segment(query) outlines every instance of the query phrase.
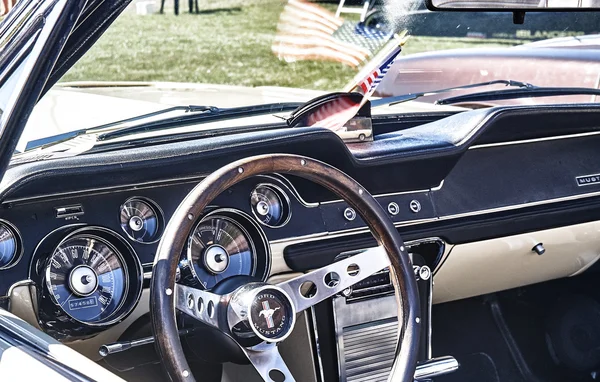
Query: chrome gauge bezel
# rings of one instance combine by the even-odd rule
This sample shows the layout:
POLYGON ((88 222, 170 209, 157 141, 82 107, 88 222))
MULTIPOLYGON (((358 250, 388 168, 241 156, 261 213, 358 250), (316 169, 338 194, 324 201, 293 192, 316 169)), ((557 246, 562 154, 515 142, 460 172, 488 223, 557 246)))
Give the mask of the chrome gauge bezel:
POLYGON ((162 237, 165 227, 166 227, 164 214, 160 206, 153 200, 147 197, 138 196, 134 196, 127 199, 120 205, 119 210, 119 225, 121 229, 128 239, 133 242, 146 245, 158 243, 162 237), (138 200, 142 202, 147 204, 155 213, 157 217, 159 228, 157 237, 155 240, 146 242, 137 240, 128 233, 121 225, 120 216, 122 210, 127 203, 133 200, 138 200))
POLYGON ((249 242, 253 257, 252 276, 256 277, 262 281, 266 281, 270 273, 271 265, 271 257, 270 248, 266 235, 262 229, 254 220, 251 216, 240 210, 228 208, 218 208, 204 215, 194 226, 192 230, 188 235, 187 248, 186 246, 185 259, 187 264, 185 268, 189 270, 193 278, 203 290, 205 284, 198 275, 194 267, 192 248, 192 236, 196 231, 199 226, 207 220, 217 217, 221 218, 237 226, 246 237, 249 242))
POLYGON ((48 256, 45 263, 45 268, 43 273, 44 279, 45 294, 54 305, 58 309, 71 321, 82 326, 92 328, 105 328, 120 322, 128 316, 135 308, 139 302, 141 297, 143 286, 143 274, 142 265, 137 255, 134 250, 125 239, 112 230, 106 228, 94 226, 85 226, 85 227, 77 229, 67 235, 55 245, 53 250, 48 256), (119 259, 123 265, 123 270, 125 275, 124 283, 125 288, 122 300, 106 318, 100 321, 94 322, 82 321, 72 316, 58 304, 51 290, 50 275, 50 261, 58 248, 72 240, 81 238, 91 239, 96 240, 107 246, 119 259))
POLYGON ((4 266, 0 266, 0 272, 11 268, 17 265, 21 259, 23 255, 24 251, 24 247, 22 237, 19 230, 17 229, 15 225, 4 219, 0 219, 0 224, 4 224, 12 233, 15 238, 16 246, 16 252, 14 257, 8 264, 4 266))
POLYGON ((265 182, 257 184, 250 193, 250 209, 254 217, 258 223, 264 226, 275 229, 283 227, 290 221, 292 214, 291 202, 289 197, 287 193, 279 186, 272 183, 265 182), (265 187, 275 189, 275 194, 282 197, 282 207, 286 213, 285 218, 282 223, 275 225, 264 223, 254 210, 252 206, 252 196, 256 190, 261 187, 265 187))
MULTIPOLYGON (((53 259, 56 252, 61 246, 63 246, 70 241, 78 239, 92 239, 97 241, 108 247, 119 259, 124 268, 124 272, 127 276, 124 281, 124 292, 122 300, 107 318, 107 320, 119 311, 125 303, 126 297, 129 291, 129 272, 127 264, 123 256, 118 249, 107 240, 99 236, 92 234, 81 233, 79 234, 72 234, 63 239, 55 248, 48 258, 48 264, 45 270, 45 276, 46 288, 48 289, 50 298, 57 306, 61 304, 56 299, 54 294, 50 291, 52 286, 50 280, 51 267, 49 266, 49 262, 53 259)), ((110 325, 112 319, 106 322, 102 321, 96 322, 88 322, 79 320, 71 315, 65 310, 62 311, 73 320, 82 324, 89 326, 97 326, 110 325)))

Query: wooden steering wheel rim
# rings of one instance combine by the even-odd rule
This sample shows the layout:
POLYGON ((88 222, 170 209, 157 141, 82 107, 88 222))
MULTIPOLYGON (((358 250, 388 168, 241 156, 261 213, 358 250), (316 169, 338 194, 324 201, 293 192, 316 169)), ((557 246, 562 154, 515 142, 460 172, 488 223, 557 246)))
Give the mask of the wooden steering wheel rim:
POLYGON ((394 363, 389 381, 413 382, 416 365, 420 328, 420 310, 417 286, 409 256, 401 237, 387 214, 377 201, 356 181, 336 168, 311 158, 286 154, 271 154, 251 157, 236 161, 214 172, 197 185, 180 204, 168 224, 158 247, 151 281, 150 312, 157 350, 172 381, 195 381, 183 352, 175 316, 175 278, 180 256, 186 246, 189 234, 207 206, 220 194, 238 182, 253 176, 272 173, 282 173, 301 177, 314 182, 328 189, 342 198, 358 213, 369 227, 377 242, 386 250, 391 262, 390 275, 396 294, 399 321, 399 339, 394 363))

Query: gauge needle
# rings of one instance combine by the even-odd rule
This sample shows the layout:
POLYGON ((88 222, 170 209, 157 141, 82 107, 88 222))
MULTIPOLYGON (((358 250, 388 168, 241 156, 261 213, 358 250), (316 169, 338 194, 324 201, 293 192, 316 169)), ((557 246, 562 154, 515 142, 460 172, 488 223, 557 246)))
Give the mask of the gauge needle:
POLYGON ((205 245, 202 240, 201 237, 200 233, 198 231, 198 237, 196 237, 194 236, 193 238, 197 245, 198 244, 200 247, 200 249, 204 249, 205 247, 205 245))
POLYGON ((63 307, 66 302, 69 301, 69 300, 73 295, 72 291, 69 296, 60 306, 63 307))

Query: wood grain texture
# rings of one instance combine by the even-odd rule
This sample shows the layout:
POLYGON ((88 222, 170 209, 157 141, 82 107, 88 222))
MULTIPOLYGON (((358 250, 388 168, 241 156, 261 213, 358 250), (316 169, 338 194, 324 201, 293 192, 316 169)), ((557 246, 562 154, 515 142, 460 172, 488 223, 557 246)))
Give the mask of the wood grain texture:
POLYGON ((179 258, 187 243, 188 236, 204 210, 214 198, 238 182, 256 175, 275 173, 291 174, 310 180, 330 190, 349 203, 368 225, 379 244, 385 248, 391 260, 391 277, 396 293, 398 304, 398 317, 404 318, 399 324, 399 346, 396 351, 396 358, 389 381, 413 381, 416 364, 420 326, 418 317, 420 311, 417 287, 408 253, 399 234, 387 214, 374 198, 357 182, 339 170, 322 162, 305 157, 285 154, 273 154, 252 157, 234 162, 214 172, 195 187, 182 202, 167 225, 156 255, 151 284, 150 310, 157 349, 172 380, 177 381, 196 381, 189 371, 177 331, 174 293, 167 294, 167 290, 174 291, 175 276, 179 258))

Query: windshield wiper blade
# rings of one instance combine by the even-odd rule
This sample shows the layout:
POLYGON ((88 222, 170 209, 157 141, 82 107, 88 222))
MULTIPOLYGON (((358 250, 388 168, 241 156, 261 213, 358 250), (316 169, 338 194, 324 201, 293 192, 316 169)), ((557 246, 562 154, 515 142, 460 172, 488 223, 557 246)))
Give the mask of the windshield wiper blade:
POLYGON ((423 92, 412 93, 396 96, 383 98, 371 101, 371 106, 376 107, 386 105, 390 106, 401 103, 414 100, 421 97, 439 94, 459 90, 482 87, 493 85, 502 84, 508 87, 515 87, 525 89, 536 88, 536 86, 526 82, 511 80, 495 80, 491 81, 453 87, 429 91, 423 92))
POLYGON ((595 95, 600 96, 600 89, 575 87, 530 87, 526 88, 480 92, 470 94, 455 96, 437 100, 435 103, 441 105, 447 105, 460 103, 486 101, 505 100, 526 97, 541 97, 558 96, 581 95, 595 95))
POLYGON ((187 122, 191 123, 216 121, 276 113, 294 110, 302 103, 291 103, 275 103, 259 105, 230 108, 216 108, 204 110, 206 112, 198 114, 196 113, 169 118, 159 120, 114 130, 98 135, 97 139, 100 141, 112 139, 138 133, 156 131, 170 128, 174 121, 179 128, 181 122, 187 122))
POLYGON ((206 122, 240 117, 282 112, 295 110, 302 103, 274 103, 261 105, 230 108, 220 108, 212 106, 199 106, 195 105, 181 106, 176 106, 118 121, 90 128, 82 129, 29 141, 24 152, 41 147, 50 146, 70 140, 83 135, 97 134, 97 140, 104 140, 150 131, 156 131, 169 128, 183 121, 196 122, 206 122), (184 114, 166 118, 156 119, 146 123, 147 119, 182 110, 184 114))

